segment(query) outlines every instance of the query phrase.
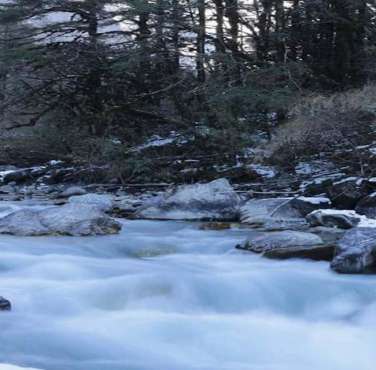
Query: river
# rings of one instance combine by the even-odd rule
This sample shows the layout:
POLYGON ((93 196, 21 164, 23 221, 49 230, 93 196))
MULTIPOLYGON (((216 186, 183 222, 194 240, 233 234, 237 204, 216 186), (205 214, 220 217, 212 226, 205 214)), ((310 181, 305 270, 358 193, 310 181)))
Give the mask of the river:
POLYGON ((243 240, 248 230, 203 231, 195 224, 180 222, 124 221, 123 231, 117 236, 80 238, 58 237, 25 238, 0 235, 0 294, 13 301, 13 311, 0 313, 0 362, 49 370, 355 370, 374 370, 376 365, 376 276, 344 276, 331 273, 327 263, 303 261, 271 261, 259 256, 235 250, 234 245, 243 240))

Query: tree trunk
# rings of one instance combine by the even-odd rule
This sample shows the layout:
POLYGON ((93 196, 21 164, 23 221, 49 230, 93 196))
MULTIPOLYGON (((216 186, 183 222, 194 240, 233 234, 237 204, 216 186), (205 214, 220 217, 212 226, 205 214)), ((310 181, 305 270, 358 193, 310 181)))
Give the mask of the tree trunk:
POLYGON ((197 35, 197 57, 196 61, 197 71, 197 79, 201 82, 205 82, 206 78, 205 69, 205 56, 206 34, 206 7, 205 0, 198 0, 197 6, 198 6, 199 21, 197 35))

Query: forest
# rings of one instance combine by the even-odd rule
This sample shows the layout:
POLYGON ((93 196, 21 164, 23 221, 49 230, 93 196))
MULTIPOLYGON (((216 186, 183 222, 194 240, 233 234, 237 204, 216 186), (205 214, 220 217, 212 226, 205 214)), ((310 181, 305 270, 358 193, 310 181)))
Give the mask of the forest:
MULTIPOLYGON (((17 0, 1 2, 0 10, 0 118, 6 151, 2 150, 1 161, 38 162, 59 158, 86 163, 110 163, 123 180, 140 180, 139 168, 150 169, 150 177, 161 170, 165 177, 182 182, 189 180, 168 170, 173 160, 201 160, 203 167, 233 163, 262 139, 268 141, 278 136, 278 127, 296 118, 298 112, 312 106, 325 111, 320 115, 341 115, 361 120, 371 113, 356 106, 348 112, 336 112, 344 99, 333 107, 318 108, 314 98, 329 99, 349 91, 372 85, 375 78, 375 9, 373 1, 359 0, 186 0, 134 0, 130 1, 76 0, 17 0), (186 145, 140 153, 135 149, 156 139, 177 140, 186 145), (24 133, 27 127, 28 140, 18 140, 19 132, 24 133)), ((281 165, 287 165, 296 154, 287 149, 281 165)), ((292 147, 279 138, 270 147, 292 147)), ((311 151, 310 145, 305 142, 303 151, 311 151)))

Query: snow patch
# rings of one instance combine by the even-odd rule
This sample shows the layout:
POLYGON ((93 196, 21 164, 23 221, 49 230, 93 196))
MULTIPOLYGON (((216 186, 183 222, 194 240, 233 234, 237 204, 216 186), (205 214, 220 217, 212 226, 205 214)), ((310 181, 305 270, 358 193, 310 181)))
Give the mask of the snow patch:
POLYGON ((298 197, 297 199, 305 202, 308 203, 315 205, 327 204, 331 204, 331 202, 329 198, 325 197, 308 197, 300 196, 302 197, 298 197))
POLYGON ((327 209, 321 209, 313 212, 314 213, 319 212, 322 214, 327 215, 331 215, 335 214, 353 217, 360 219, 360 221, 357 226, 357 227, 361 227, 376 228, 376 219, 371 219, 363 215, 361 215, 356 212, 352 210, 347 210, 327 209))
POLYGON ((267 178, 274 178, 277 174, 277 170, 274 168, 270 166, 267 166, 259 164, 251 164, 249 167, 262 177, 267 178))

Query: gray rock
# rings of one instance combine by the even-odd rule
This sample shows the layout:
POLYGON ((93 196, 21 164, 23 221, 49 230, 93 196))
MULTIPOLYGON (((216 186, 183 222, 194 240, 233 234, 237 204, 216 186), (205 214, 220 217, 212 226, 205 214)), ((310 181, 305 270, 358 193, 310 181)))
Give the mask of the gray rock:
POLYGON ((107 212, 111 211, 113 207, 113 197, 110 195, 104 194, 100 194, 91 193, 77 196, 73 196, 69 198, 69 203, 74 204, 92 205, 97 207, 101 209, 102 211, 107 212))
POLYGON ((15 187, 12 186, 8 184, 9 185, 6 185, 0 186, 0 194, 10 194, 15 192, 16 191, 15 187))
POLYGON ((150 202, 152 195, 147 193, 140 196, 126 195, 122 195, 116 198, 114 202, 114 207, 112 213, 118 217, 133 217, 136 212, 147 202, 150 202))
POLYGON ((12 307, 10 301, 0 296, 0 311, 10 311, 12 307))
POLYGON ((94 205, 76 204, 68 204, 61 207, 53 207, 41 210, 35 210, 25 209, 14 212, 0 219, 0 233, 22 236, 62 235, 75 236, 101 235, 118 233, 122 226, 115 220, 106 215, 101 208, 94 205))
POLYGON ((319 227, 314 227, 309 230, 311 232, 317 235, 323 240, 324 244, 332 246, 336 246, 337 242, 342 238, 346 231, 347 230, 337 228, 318 226, 319 227))
POLYGON ((304 216, 305 216, 311 213, 316 210, 321 209, 325 209, 330 208, 331 204, 331 202, 329 198, 325 197, 297 197, 299 198, 294 198, 291 203, 292 207, 296 209, 304 216))
POLYGON ((333 204, 336 208, 343 209, 354 209, 359 201, 370 193, 371 189, 368 182, 361 178, 353 177, 349 177, 342 180, 332 183, 328 188, 327 192, 333 204))
POLYGON ((241 246, 237 248, 263 254, 265 257, 274 258, 279 258, 283 259, 288 258, 308 258, 318 260, 330 260, 333 255, 334 247, 325 245, 320 237, 311 233, 292 231, 281 231, 283 232, 263 233, 248 240, 241 246))
POLYGON ((241 199, 226 179, 219 179, 209 183, 179 186, 166 192, 162 195, 146 203, 140 210, 136 212, 136 217, 150 219, 167 219, 190 220, 234 220, 238 218, 239 210, 241 199))
POLYGON ((346 232, 343 238, 339 241, 335 252, 335 256, 331 264, 331 268, 335 271, 340 273, 355 274, 376 272, 376 228, 355 228, 346 232))
POLYGON ((241 222, 249 224, 263 224, 265 220, 269 220, 270 218, 283 219, 292 219, 301 218, 301 214, 299 211, 292 207, 291 203, 294 198, 271 198, 269 199, 252 199, 247 202, 241 207, 240 212, 241 222))
POLYGON ((307 215, 307 220, 312 227, 318 226, 333 227, 344 229, 349 229, 354 227, 358 225, 361 220, 360 215, 357 215, 354 211, 350 211, 328 210, 317 210, 307 215))
POLYGON ((306 229, 308 225, 302 214, 298 209, 294 208, 292 203, 295 198, 273 198, 269 199, 252 199, 240 208, 240 218, 241 222, 256 227, 264 228, 266 230, 287 230, 291 229, 298 230, 306 229))
POLYGON ((266 231, 279 231, 290 230, 303 231, 309 229, 309 223, 305 220, 307 219, 301 218, 280 219, 273 217, 269 218, 266 218, 263 223, 262 225, 262 229, 266 231))
POLYGON ((81 187, 77 186, 73 186, 66 189, 57 196, 60 198, 68 198, 74 196, 78 196, 87 194, 87 191, 81 187))
POLYGON ((364 215, 370 218, 376 218, 376 193, 372 193, 372 194, 360 200, 355 208, 357 213, 364 215))

